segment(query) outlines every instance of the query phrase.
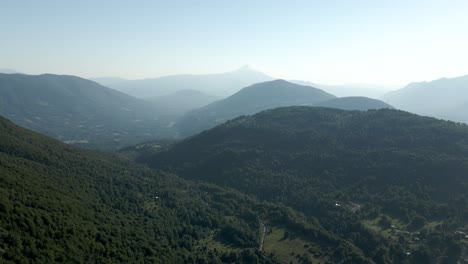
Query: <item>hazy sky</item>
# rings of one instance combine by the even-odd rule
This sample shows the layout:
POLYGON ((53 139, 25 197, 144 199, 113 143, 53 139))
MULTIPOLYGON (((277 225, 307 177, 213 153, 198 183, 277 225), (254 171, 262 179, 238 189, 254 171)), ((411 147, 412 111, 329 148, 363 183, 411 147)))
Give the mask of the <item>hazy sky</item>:
POLYGON ((287 79, 300 79, 324 83, 362 83, 403 84, 413 81, 430 80, 444 76, 451 77, 468 74, 468 0, 344 0, 340 1, 326 0, 317 1, 271 0, 260 1, 250 0, 149 1, 49 0, 0 0, 0 68, 11 68, 27 73, 35 74, 44 72, 79 75, 84 77, 101 76, 120 76, 126 78, 140 78, 182 73, 212 73, 232 70, 246 64, 275 77, 287 79))

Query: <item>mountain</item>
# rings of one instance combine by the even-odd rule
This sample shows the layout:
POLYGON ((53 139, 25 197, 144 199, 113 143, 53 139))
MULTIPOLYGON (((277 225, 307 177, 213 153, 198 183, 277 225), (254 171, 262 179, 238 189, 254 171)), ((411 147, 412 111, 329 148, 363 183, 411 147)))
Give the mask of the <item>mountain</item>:
POLYGON ((256 196, 260 200, 282 203, 317 219, 327 230, 353 243, 376 263, 442 263, 437 260, 446 259, 446 263, 456 263, 466 256, 466 237, 468 217, 468 126, 388 109, 364 111, 346 111, 335 109, 302 106, 271 109, 251 116, 242 116, 187 139, 164 150, 140 155, 137 160, 159 170, 169 170, 187 179, 210 182, 256 196))
POLYGON ((393 107, 382 101, 365 97, 342 97, 340 98, 336 98, 314 104, 314 106, 334 108, 345 110, 357 110, 364 111, 374 109, 382 109, 384 108, 393 109, 393 107))
POLYGON ((98 83, 106 87, 112 87, 110 86, 123 82, 128 80, 118 77, 97 77, 95 78, 90 78, 90 80, 98 83))
MULTIPOLYGON (((111 82, 102 82, 112 88, 139 98, 148 98, 170 94, 180 90, 197 90, 204 93, 222 97, 228 96, 238 91, 242 88, 255 83, 272 80, 273 78, 251 68, 247 66, 245 66, 237 70, 230 72, 215 74, 193 75, 186 74, 166 76, 157 78, 137 80, 124 80, 115 83, 111 82)), ((99 79, 94 79, 99 82, 99 79)))
POLYGON ((146 100, 163 109, 169 114, 176 116, 179 116, 191 110, 202 107, 217 100, 217 97, 200 92, 196 90, 181 90, 170 94, 156 97, 148 98, 146 100))
POLYGON ((12 69, 0 69, 0 73, 5 74, 14 74, 21 73, 17 71, 12 69))
POLYGON ((467 123, 468 125, 468 102, 467 102, 453 108, 449 111, 445 113, 442 113, 441 116, 442 118, 456 121, 461 122, 467 123))
POLYGON ((397 108, 419 114, 432 116, 440 118, 445 118, 457 121, 468 122, 468 115, 460 113, 458 109, 468 103, 468 75, 455 78, 443 78, 428 82, 422 82, 412 83, 401 89, 387 94, 381 99, 397 108))
POLYGON ((390 91, 401 88, 401 86, 389 85, 364 84, 353 84, 333 85, 329 85, 319 84, 311 82, 298 80, 291 80, 290 82, 302 85, 310 86, 318 88, 335 95, 339 97, 344 97, 363 96, 373 98, 379 98, 390 91))
POLYGON ((191 135, 219 124, 233 118, 243 115, 250 115, 268 109, 285 106, 304 105, 312 105, 319 102, 335 98, 336 97, 316 88, 294 84, 283 80, 272 81, 255 84, 245 88, 233 95, 225 99, 214 102, 204 107, 189 112, 182 117, 176 125, 179 132, 184 136, 191 135))
POLYGON ((0 114, 20 125, 48 135, 65 142, 74 143, 80 143, 84 146, 103 148, 115 148, 156 138, 164 129, 164 123, 158 114, 162 111, 150 103, 132 97, 120 92, 110 89, 88 80, 72 76, 63 76, 48 74, 34 76, 18 74, 0 74, 0 114))
POLYGON ((206 183, 193 183, 164 172, 155 172, 114 155, 78 149, 16 126, 0 116, 0 263, 266 263, 279 263, 278 258, 304 263, 315 261, 336 263, 344 255, 354 263, 372 263, 360 250, 349 242, 326 230, 314 219, 280 205, 257 201, 250 196, 231 190, 206 183), (272 239, 266 232, 274 227, 278 239, 272 239))

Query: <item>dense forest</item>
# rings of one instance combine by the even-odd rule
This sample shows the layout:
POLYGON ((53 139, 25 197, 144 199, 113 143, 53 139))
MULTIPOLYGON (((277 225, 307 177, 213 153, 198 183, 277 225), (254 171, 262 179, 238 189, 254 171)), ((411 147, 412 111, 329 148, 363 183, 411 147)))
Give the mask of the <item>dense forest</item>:
POLYGON ((50 263, 55 262, 80 263, 276 263, 280 261, 273 250, 267 251, 260 247, 266 232, 273 233, 273 227, 280 228, 284 235, 268 244, 269 248, 273 246, 280 248, 291 241, 300 241, 302 250, 298 253, 290 252, 292 260, 311 264, 313 259, 323 263, 373 263, 358 247, 326 229, 315 218, 306 216, 290 208, 265 202, 259 202, 251 196, 232 190, 207 183, 188 182, 168 173, 154 171, 113 155, 78 149, 21 128, 2 118, 0 124, 0 263, 50 263))
POLYGON ((468 126, 388 109, 365 111, 346 111, 333 109, 306 107, 289 107, 265 111, 252 116, 243 116, 171 146, 153 150, 144 146, 137 160, 158 169, 172 172, 188 179, 205 181, 232 188, 253 195, 260 200, 290 206, 308 216, 316 218, 328 230, 351 242, 376 263, 403 263, 402 254, 409 257, 405 260, 414 263, 455 263, 466 258, 466 244, 465 233, 468 216, 467 180, 468 172, 468 126))

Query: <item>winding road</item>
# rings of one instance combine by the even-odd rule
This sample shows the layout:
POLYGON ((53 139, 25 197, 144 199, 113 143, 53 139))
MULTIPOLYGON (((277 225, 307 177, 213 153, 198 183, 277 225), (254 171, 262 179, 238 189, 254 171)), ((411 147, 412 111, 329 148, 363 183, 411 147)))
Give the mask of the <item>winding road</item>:
POLYGON ((266 225, 263 223, 261 223, 261 224, 263 228, 262 236, 261 241, 259 248, 260 251, 263 251, 264 243, 265 238, 267 229, 266 225))

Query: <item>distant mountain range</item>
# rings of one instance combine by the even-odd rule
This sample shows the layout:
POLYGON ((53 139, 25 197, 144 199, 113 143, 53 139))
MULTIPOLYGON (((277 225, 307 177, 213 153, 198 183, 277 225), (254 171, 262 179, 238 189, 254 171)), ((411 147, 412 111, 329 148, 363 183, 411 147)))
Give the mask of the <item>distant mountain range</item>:
POLYGON ((389 85, 362 84, 354 84, 332 85, 327 85, 315 83, 307 81, 295 80, 291 80, 289 81, 297 84, 315 87, 323 90, 327 92, 335 95, 339 97, 346 97, 363 96, 373 98, 379 98, 388 92, 401 88, 401 86, 389 85))
POLYGON ((186 114, 177 122, 176 127, 182 136, 188 136, 209 128, 233 118, 243 115, 250 115, 264 110, 287 106, 299 106, 303 105, 327 107, 349 110, 362 110, 388 108, 392 108, 391 106, 381 101, 364 97, 355 97, 339 98, 322 90, 313 87, 295 84, 284 80, 276 80, 252 85, 243 89, 235 94, 225 99, 217 101, 198 109, 191 111, 186 114))
POLYGON ((150 103, 102 86, 97 83, 78 77, 46 74, 37 76, 18 74, 0 74, 0 114, 20 125, 45 134, 65 142, 81 144, 90 147, 115 148, 159 137, 164 124, 159 114, 162 110, 150 103))
POLYGON ((283 80, 274 80, 255 84, 244 88, 228 98, 214 102, 201 108, 189 112, 180 119, 176 125, 179 132, 183 135, 191 135, 224 122, 230 119, 243 115, 250 115, 264 110, 283 106, 302 105, 311 105, 318 102, 334 98, 336 97, 316 88, 294 84, 283 80))
POLYGON ((247 66, 245 66, 237 70, 230 72, 215 74, 195 75, 185 74, 166 76, 158 78, 137 80, 124 80, 117 78, 97 78, 93 79, 101 84, 139 98, 148 98, 170 94, 180 90, 197 90, 204 93, 220 97, 226 97, 236 92, 242 88, 256 83, 273 80, 273 78, 258 71, 254 70, 247 66))
POLYGON ((319 89, 295 84, 282 80, 269 81, 252 85, 225 99, 216 101, 216 97, 194 90, 180 90, 171 94, 142 100, 91 81, 73 76, 64 76, 48 74, 35 76, 19 74, 0 74, 0 114, 20 125, 45 134, 65 142, 90 148, 115 149, 153 139, 189 136, 241 115, 249 115, 268 109, 285 106, 314 105, 352 110, 362 110, 390 107, 380 102, 367 98, 338 98, 319 89))
POLYGON ((468 122, 468 112, 466 112, 468 103, 468 75, 455 78, 443 78, 428 82, 423 82, 411 83, 402 89, 388 93, 382 97, 382 99, 397 108, 422 115, 427 115, 462 122, 468 122))
POLYGON ((89 78, 89 79, 102 85, 108 87, 110 87, 114 85, 128 80, 118 77, 97 77, 95 78, 89 78))
MULTIPOLYGON (((140 80, 127 80, 117 77, 103 77, 90 79, 106 86, 124 92, 133 96, 142 98, 159 96, 169 94, 181 90, 197 90, 204 93, 214 95, 218 97, 226 97, 233 94, 243 88, 252 84, 273 80, 274 78, 251 68, 247 66, 245 66, 235 71, 217 74, 207 74, 201 75, 183 74, 144 79, 140 80)), ((365 84, 326 85, 300 80, 289 80, 290 82, 302 85, 315 87, 340 97, 363 96, 373 98, 378 98, 390 91, 400 88, 400 86, 365 84)))

